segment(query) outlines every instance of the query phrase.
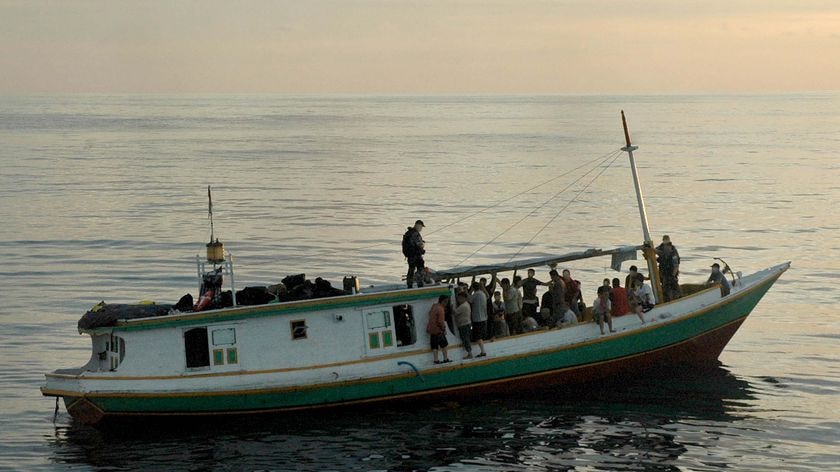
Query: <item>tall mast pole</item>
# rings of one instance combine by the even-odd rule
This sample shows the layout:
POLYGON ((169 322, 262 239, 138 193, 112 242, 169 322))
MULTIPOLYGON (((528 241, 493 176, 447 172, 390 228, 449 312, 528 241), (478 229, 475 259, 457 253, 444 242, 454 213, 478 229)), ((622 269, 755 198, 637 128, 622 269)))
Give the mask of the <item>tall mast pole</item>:
POLYGON ((638 147, 631 144, 631 140, 624 112, 622 109, 621 115, 626 144, 622 149, 628 153, 630 164, 637 200, 644 240, 643 249, 644 256, 647 261, 652 287, 653 287, 657 303, 664 298, 663 290, 660 279, 656 260, 656 256, 650 232, 644 200, 636 164, 633 153, 638 147))

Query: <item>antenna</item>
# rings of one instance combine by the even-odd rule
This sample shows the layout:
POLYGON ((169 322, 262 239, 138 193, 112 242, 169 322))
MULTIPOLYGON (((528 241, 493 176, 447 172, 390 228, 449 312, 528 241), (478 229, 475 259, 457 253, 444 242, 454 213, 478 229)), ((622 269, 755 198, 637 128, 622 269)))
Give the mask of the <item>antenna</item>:
POLYGON ((210 239, 211 244, 214 239, 214 231, 212 203, 211 187, 208 184, 208 216, 210 220, 211 234, 210 239))
POLYGON ((210 242, 206 245, 207 249, 207 261, 215 263, 222 263, 225 259, 224 252, 224 245, 215 237, 214 230, 211 188, 208 184, 208 216, 210 220, 211 231, 210 242))

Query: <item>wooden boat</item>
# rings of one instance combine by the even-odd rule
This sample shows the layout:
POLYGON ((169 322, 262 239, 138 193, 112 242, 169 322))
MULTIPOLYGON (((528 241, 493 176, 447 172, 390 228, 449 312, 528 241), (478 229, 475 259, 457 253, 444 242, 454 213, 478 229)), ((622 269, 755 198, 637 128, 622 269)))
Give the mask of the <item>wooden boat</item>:
MULTIPOLYGON (((85 366, 48 372, 42 394, 62 398, 69 414, 88 424, 139 416, 239 414, 347 406, 402 399, 467 397, 483 392, 507 392, 637 373, 658 364, 713 363, 757 303, 789 266, 788 262, 738 278, 726 297, 714 286, 668 303, 660 303, 644 315, 645 323, 633 315, 614 318, 616 332, 602 335, 597 324, 587 322, 563 329, 543 330, 498 339, 487 345, 488 357, 464 359, 457 352, 458 341, 452 331, 447 334, 454 363, 434 364, 425 330, 429 310, 440 295, 453 296, 452 282, 461 277, 555 265, 563 262, 596 257, 621 257, 640 249, 645 255, 654 286, 659 286, 653 250, 631 144, 625 123, 626 150, 630 158, 645 240, 643 245, 604 250, 598 249, 489 266, 462 268, 437 273, 436 283, 413 289, 400 285, 373 287, 324 298, 280 302, 118 320, 113 325, 82 329, 92 340, 91 358, 85 366)), ((233 277, 233 263, 210 238, 207 264, 233 277)))

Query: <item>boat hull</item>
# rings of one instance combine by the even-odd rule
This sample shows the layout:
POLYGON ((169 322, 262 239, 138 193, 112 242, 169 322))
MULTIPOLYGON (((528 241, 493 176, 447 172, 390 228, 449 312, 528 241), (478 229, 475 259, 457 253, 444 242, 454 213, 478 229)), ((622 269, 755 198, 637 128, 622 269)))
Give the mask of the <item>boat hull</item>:
POLYGON ((203 415, 236 414, 323 408, 424 397, 431 400, 465 398, 488 392, 513 392, 556 385, 569 385, 612 377, 620 378, 660 365, 713 363, 754 307, 787 267, 786 266, 745 289, 686 315, 649 323, 638 329, 601 337, 585 342, 505 357, 491 357, 395 375, 301 387, 270 387, 251 390, 135 393, 131 392, 93 392, 78 396, 68 392, 43 392, 48 395, 63 396, 70 414, 90 425, 104 420, 130 416, 203 415))

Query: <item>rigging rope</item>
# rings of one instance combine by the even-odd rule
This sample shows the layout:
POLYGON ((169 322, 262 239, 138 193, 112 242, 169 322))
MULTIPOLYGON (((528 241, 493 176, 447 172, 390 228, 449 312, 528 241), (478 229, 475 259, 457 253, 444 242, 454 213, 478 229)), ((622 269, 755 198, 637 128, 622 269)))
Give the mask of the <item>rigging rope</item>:
POLYGON ((527 246, 549 226, 553 223, 560 214, 567 208, 603 174, 618 158, 621 151, 620 149, 609 163, 591 180, 564 206, 530 239, 523 245, 520 248, 508 261, 509 262, 519 255, 527 246))
MULTIPOLYGON (((465 262, 482 250, 541 209, 546 205, 598 168, 608 161, 611 162, 583 188, 584 190, 590 186, 618 157, 622 150, 618 149, 598 158, 599 162, 592 168, 567 185, 522 218, 508 227, 492 239, 484 244, 458 263, 455 267, 459 267, 465 262)), ((569 206, 582 192, 582 190, 559 211, 551 220, 549 224, 555 220, 563 210, 569 206)), ((548 225, 545 225, 538 233, 531 238, 526 245, 533 241, 548 225)), ((579 169, 585 165, 594 162, 590 161, 585 164, 578 167, 575 170, 579 169)), ((522 251, 520 247, 520 251, 515 254, 517 255, 522 251)))
MULTIPOLYGON (((612 151, 589 160, 576 167, 529 188, 514 195, 483 208, 465 217, 456 220, 427 233, 426 236, 430 236, 463 222, 489 210, 497 207, 512 200, 564 177, 596 162, 602 163, 616 156, 621 150, 612 151)), ((394 244, 390 240, 356 248, 359 251, 376 247, 394 244)), ((462 263, 470 258, 472 255, 460 262, 462 263)), ((587 172, 591 172, 594 168, 587 172)))
POLYGON ((586 166, 598 161, 602 162, 609 159, 622 151, 619 149, 610 152, 590 160, 568 171, 554 177, 512 196, 488 206, 465 217, 448 224, 428 233, 429 236, 465 221, 471 218, 503 204, 541 187, 546 185, 575 172, 586 166))

